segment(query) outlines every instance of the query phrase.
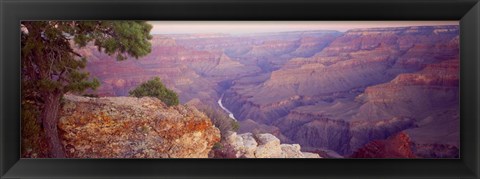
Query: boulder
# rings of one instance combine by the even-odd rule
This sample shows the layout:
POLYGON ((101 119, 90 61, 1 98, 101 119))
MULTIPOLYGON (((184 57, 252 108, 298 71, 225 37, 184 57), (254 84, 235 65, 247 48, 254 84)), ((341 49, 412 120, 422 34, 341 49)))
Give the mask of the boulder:
POLYGON ((306 159, 307 158, 322 158, 318 155, 320 154, 317 154, 309 152, 302 152, 306 159))
POLYGON ((254 137, 251 133, 246 133, 238 135, 243 139, 244 151, 244 156, 247 158, 254 158, 255 156, 255 151, 258 145, 258 144, 254 137))
POLYGON ((282 156, 285 158, 303 158, 306 156, 300 151, 300 147, 301 148, 299 144, 281 144, 282 156))
POLYGON ((228 132, 225 141, 221 144, 224 146, 230 147, 231 150, 224 150, 227 152, 232 152, 235 154, 235 158, 322 158, 317 154, 306 152, 302 152, 300 144, 281 144, 279 139, 273 135, 268 133, 256 134, 248 133, 238 134, 234 132, 228 132))

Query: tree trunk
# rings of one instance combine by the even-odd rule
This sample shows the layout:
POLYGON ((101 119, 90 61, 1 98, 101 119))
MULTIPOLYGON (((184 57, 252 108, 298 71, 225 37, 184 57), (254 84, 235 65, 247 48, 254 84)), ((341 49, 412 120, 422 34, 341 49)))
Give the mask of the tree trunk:
POLYGON ((63 146, 60 141, 57 128, 58 120, 57 116, 60 105, 60 101, 63 94, 59 92, 54 92, 52 93, 48 93, 44 95, 44 107, 41 114, 42 121, 49 149, 50 157, 55 158, 65 158, 65 154, 64 151, 63 146))

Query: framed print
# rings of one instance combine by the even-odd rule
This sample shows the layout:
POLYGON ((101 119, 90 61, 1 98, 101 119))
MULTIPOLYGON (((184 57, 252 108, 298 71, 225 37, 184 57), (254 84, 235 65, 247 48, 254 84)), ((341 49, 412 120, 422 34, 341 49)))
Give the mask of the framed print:
POLYGON ((73 1, 1 1, 1 8, 1 129, 1 178, 8 178, 143 178, 147 177, 228 178, 269 178, 273 177, 316 178, 413 178, 423 177, 440 178, 479 178, 479 52, 479 29, 480 5, 475 0, 453 1, 309 1, 139 1, 73 1))

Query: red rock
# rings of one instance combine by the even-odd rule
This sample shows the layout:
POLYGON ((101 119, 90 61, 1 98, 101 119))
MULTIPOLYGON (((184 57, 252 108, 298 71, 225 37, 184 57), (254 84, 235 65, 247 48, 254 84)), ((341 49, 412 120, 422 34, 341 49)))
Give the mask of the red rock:
POLYGON ((411 149, 412 147, 408 135, 401 132, 384 140, 375 140, 367 144, 363 147, 359 149, 353 154, 349 157, 354 158, 417 158, 413 153, 411 149))
POLYGON ((72 158, 207 158, 214 144, 220 141, 220 132, 206 115, 200 112, 196 108, 179 105, 168 108, 163 102, 156 98, 146 97, 141 98, 129 97, 111 97, 93 98, 70 95, 64 95, 65 103, 59 113, 59 125, 60 137, 66 150, 67 157, 72 158))

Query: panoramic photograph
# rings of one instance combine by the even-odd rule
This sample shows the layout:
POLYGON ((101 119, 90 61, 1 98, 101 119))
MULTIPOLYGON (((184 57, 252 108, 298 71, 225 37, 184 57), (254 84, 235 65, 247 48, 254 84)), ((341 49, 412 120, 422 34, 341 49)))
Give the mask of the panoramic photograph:
POLYGON ((366 159, 404 158, 409 159, 460 159, 460 128, 459 83, 460 61, 459 40, 460 30, 458 21, 120 21, 22 21, 19 28, 21 35, 21 158, 209 158, 220 159, 253 158, 366 159))

